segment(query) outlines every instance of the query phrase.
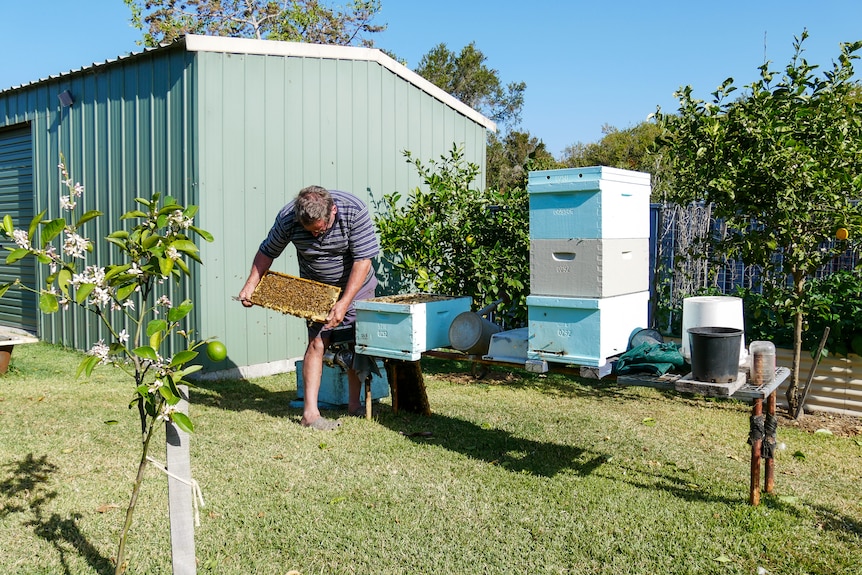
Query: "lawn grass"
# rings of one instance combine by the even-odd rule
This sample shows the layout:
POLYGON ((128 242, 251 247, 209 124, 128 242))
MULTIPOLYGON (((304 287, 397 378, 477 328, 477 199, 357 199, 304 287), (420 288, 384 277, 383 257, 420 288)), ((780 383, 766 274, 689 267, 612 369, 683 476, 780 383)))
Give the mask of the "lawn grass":
MULTIPOLYGON (((428 574, 433 573, 756 574, 760 566, 772 574, 862 574, 862 490, 862 442, 859 438, 830 436, 779 426, 779 441, 787 445, 776 460, 776 490, 757 507, 748 506, 748 405, 580 379, 564 374, 537 375, 503 368, 483 380, 472 380, 468 365, 430 359, 422 361, 433 417, 392 413, 385 400, 375 421, 347 417, 337 432, 316 432, 299 426, 300 411, 288 406, 296 391, 294 374, 209 384, 191 390, 192 468, 206 501, 195 537, 199 574, 428 574)), ((9 373, 0 378, 0 574, 109 574, 139 454, 136 410, 127 409, 132 384, 117 371, 101 367, 88 379, 73 379, 80 354, 43 343, 16 347, 9 373)), ((131 574, 171 573, 166 479, 155 467, 147 475, 128 545, 131 574)), ((154 456, 164 461, 163 433, 154 456)))

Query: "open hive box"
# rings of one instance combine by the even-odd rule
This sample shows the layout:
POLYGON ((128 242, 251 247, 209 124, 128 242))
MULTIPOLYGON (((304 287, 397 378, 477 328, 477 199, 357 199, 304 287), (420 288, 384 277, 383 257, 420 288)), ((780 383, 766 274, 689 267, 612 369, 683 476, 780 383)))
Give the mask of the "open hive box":
POLYGON ((340 295, 341 289, 337 287, 322 283, 272 271, 268 271, 262 278, 251 297, 252 303, 266 308, 318 322, 323 322, 340 295))
POLYGON ((466 296, 451 296, 436 294, 401 294, 356 301, 356 353, 386 358, 413 361, 420 359, 422 352, 450 345, 448 333, 454 318, 462 312, 470 311, 473 298, 466 296))

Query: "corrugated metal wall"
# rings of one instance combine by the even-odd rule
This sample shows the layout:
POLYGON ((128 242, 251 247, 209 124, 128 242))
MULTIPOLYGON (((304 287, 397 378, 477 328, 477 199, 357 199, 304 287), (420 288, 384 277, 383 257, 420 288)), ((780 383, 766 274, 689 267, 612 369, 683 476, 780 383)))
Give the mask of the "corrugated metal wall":
MULTIPOLYGON (((806 411, 820 411, 862 417, 862 358, 853 354, 848 356, 829 356, 820 360, 814 375, 805 404, 806 411)), ((803 352, 800 363, 799 390, 803 390, 813 363, 813 359, 808 352, 803 352)), ((791 368, 793 355, 791 350, 779 348, 776 352, 776 364, 791 368)), ((787 386, 785 384, 779 391, 777 398, 780 403, 786 404, 784 394, 787 386)))
MULTIPOLYGON (((249 270, 252 258, 280 208, 304 186, 316 184, 357 194, 373 208, 383 195, 395 191, 404 193, 421 184, 412 167, 405 162, 403 151, 408 150, 421 159, 437 159, 455 144, 464 146, 467 160, 485 168, 485 129, 373 61, 199 52, 196 61, 199 80, 201 225, 210 230, 220 230, 215 244, 204 246, 204 266, 201 290, 208 307, 201 324, 201 334, 220 337, 227 345, 232 360, 239 365, 260 365, 301 356, 306 346, 305 326, 302 320, 256 308, 246 310, 230 299, 239 292, 249 270)), ((288 273, 298 273, 293 248, 289 247, 272 269, 288 273)))
MULTIPOLYGON (((160 50, 129 59, 98 66, 12 91, 0 92, 0 127, 28 121, 32 127, 34 170, 34 211, 47 210, 46 218, 66 217, 58 204, 62 192, 57 166, 61 153, 66 157, 71 177, 85 185, 86 191, 80 203, 84 210, 98 209, 106 215, 87 224, 84 230, 88 238, 97 242, 122 225, 118 216, 135 206, 133 199, 139 196, 148 197, 156 191, 172 195, 187 203, 196 201, 194 156, 190 151, 194 117, 189 112, 194 95, 191 80, 192 57, 181 50, 160 50), (68 89, 74 100, 72 107, 61 107, 57 95, 68 89)), ((45 340, 85 350, 101 338, 108 338, 96 315, 73 307, 68 311, 50 315, 39 314, 38 336, 45 340)), ((87 258, 87 264, 110 264, 111 256, 104 243, 87 258)), ((183 299, 195 286, 187 286, 183 293, 168 292, 172 299, 183 299)), ((44 281, 46 270, 40 265, 37 271, 39 284, 44 281)))

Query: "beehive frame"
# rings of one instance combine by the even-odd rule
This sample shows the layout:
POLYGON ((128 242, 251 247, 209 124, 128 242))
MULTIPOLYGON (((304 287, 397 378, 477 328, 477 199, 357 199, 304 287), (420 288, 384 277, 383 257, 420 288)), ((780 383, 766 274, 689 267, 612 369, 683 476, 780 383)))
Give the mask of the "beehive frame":
POLYGON ((267 271, 261 279, 251 297, 251 302, 256 305, 316 322, 323 322, 340 295, 341 291, 338 287, 273 271, 267 271))

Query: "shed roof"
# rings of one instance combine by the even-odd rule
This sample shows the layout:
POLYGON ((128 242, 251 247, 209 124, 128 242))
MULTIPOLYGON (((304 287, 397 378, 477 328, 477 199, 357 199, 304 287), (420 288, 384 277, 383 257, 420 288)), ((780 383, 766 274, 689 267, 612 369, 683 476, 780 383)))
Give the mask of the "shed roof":
POLYGON ((8 88, 0 88, 0 94, 43 82, 86 72, 124 60, 133 59, 151 51, 171 49, 182 43, 188 52, 207 52, 302 57, 325 59, 367 61, 375 62, 488 130, 496 131, 496 123, 401 64, 378 49, 348 46, 327 45, 293 42, 196 35, 187 35, 173 43, 154 48, 149 48, 102 62, 94 63, 84 67, 8 88))

